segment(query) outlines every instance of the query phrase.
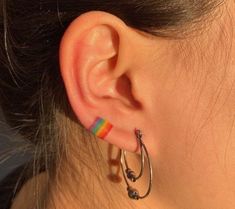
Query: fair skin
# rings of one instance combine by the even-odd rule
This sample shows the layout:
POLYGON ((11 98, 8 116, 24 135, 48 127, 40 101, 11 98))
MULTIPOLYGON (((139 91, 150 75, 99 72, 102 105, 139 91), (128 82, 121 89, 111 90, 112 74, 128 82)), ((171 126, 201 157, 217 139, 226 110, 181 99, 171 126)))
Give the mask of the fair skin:
MULTIPOLYGON (((149 197, 138 202, 132 201, 138 209, 230 209, 235 208, 235 133, 233 129, 235 108, 234 107, 235 89, 233 89, 233 83, 235 79, 235 39, 232 35, 235 24, 235 1, 226 1, 227 8, 223 4, 221 16, 216 18, 202 34, 182 40, 168 40, 163 38, 151 37, 132 28, 128 27, 117 17, 104 12, 89 12, 75 19, 66 31, 61 42, 60 53, 61 72, 72 109, 84 126, 88 129, 97 116, 104 118, 112 123, 113 128, 104 140, 99 141, 102 151, 106 152, 108 144, 112 144, 135 154, 137 145, 133 132, 135 126, 143 131, 143 139, 152 160, 154 179, 152 191, 149 197)), ((58 209, 63 201, 63 194, 57 194, 53 197, 58 209)), ((145 180, 136 187, 142 193, 146 190, 148 174, 145 180)), ((79 203, 71 202, 66 202, 67 208, 79 208, 79 203)), ((138 165, 134 160, 129 164, 134 170, 138 170, 138 165)), ((122 181, 123 190, 127 189, 124 181, 122 181)), ((129 201, 128 197, 125 201, 129 201)))

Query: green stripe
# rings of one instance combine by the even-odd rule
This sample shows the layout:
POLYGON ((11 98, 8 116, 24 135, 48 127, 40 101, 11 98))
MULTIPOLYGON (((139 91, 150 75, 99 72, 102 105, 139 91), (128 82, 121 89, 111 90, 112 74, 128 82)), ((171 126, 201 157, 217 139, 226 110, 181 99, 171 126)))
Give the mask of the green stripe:
POLYGON ((103 120, 102 118, 98 123, 97 125, 93 130, 94 133, 96 134, 103 125, 105 122, 104 118, 103 120))

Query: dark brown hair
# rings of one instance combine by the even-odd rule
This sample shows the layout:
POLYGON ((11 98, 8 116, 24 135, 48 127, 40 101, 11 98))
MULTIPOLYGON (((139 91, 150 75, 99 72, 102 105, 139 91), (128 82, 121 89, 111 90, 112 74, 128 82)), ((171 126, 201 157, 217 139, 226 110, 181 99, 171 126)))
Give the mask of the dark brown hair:
MULTIPOLYGON (((73 19, 82 14, 88 11, 96 10, 105 11, 113 14, 120 18, 129 26, 155 36, 159 36, 173 39, 182 38, 196 31, 203 25, 205 19, 210 20, 210 17, 214 17, 216 9, 223 1, 219 0, 109 0, 8 0, 1 0, 0 26, 0 102, 9 125, 20 133, 24 138, 35 146, 34 170, 37 172, 39 165, 44 164, 50 175, 52 181, 57 174, 60 160, 66 158, 67 142, 69 141, 66 137, 72 132, 76 132, 76 136, 81 146, 76 147, 81 169, 98 164, 90 162, 97 160, 97 151, 95 140, 83 140, 83 138, 95 137, 86 132, 73 113, 68 100, 59 69, 59 59, 58 54, 60 41, 64 32, 73 19)), ((86 185, 80 184, 82 188, 86 189, 86 185)), ((82 174, 76 174, 82 178, 82 174)))

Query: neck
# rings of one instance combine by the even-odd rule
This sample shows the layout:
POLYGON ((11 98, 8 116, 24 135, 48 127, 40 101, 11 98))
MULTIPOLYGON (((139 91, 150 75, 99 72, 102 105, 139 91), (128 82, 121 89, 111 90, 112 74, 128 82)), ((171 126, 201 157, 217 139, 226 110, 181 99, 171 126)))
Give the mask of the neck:
MULTIPOLYGON (((89 165, 89 169, 86 164, 82 169, 67 162, 65 166, 61 165, 62 170, 58 176, 57 180, 54 184, 47 209, 72 209, 76 208, 80 209, 89 208, 94 208, 94 204, 97 208, 110 208, 107 206, 112 205, 112 209, 119 208, 134 208, 143 209, 152 208, 151 205, 160 206, 161 204, 157 197, 161 197, 157 194, 157 190, 153 186, 150 195, 144 199, 137 200, 131 200, 128 196, 126 188, 127 188, 120 166, 116 164, 118 156, 119 150, 103 141, 99 141, 98 144, 104 160, 104 165, 97 160, 98 166, 93 164, 93 160, 88 158, 89 165)), ((148 189, 149 177, 148 169, 145 167, 143 176, 140 180, 136 181, 133 186, 139 190, 140 195, 144 194, 148 189)), ((127 153, 128 166, 138 173, 140 169, 140 156, 133 154, 127 153)), ((74 165, 79 165, 78 162, 74 165)))

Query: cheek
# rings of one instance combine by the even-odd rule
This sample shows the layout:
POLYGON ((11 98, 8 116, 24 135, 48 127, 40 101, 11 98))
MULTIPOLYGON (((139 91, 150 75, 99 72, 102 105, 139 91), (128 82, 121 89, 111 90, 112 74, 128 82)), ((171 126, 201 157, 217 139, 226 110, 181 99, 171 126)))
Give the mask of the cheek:
POLYGON ((220 201, 221 192, 228 191, 226 184, 228 179, 224 177, 222 162, 223 157, 221 156, 220 161, 217 156, 219 150, 215 150, 214 143, 215 143, 211 137, 213 135, 210 130, 209 124, 207 129, 206 127, 197 138, 195 138, 189 134, 178 131, 170 131, 166 134, 162 134, 163 138, 159 139, 158 146, 158 153, 156 157, 156 161, 154 163, 155 168, 158 172, 155 178, 158 183, 160 182, 159 189, 159 193, 165 197, 170 202, 173 200, 179 204, 179 208, 194 208, 193 205, 197 208, 206 208, 207 205, 214 205, 215 203, 212 197, 217 197, 216 201, 220 201))
POLYGON ((210 78, 202 77, 201 82, 192 82, 188 79, 186 74, 182 74, 178 79, 169 76, 167 82, 162 82, 152 94, 152 100, 154 108, 151 109, 150 117, 152 122, 153 135, 155 140, 155 146, 154 166, 157 171, 156 182, 160 182, 159 191, 170 203, 173 200, 179 204, 179 208, 192 208, 193 204, 196 209, 200 201, 200 208, 207 208, 208 205, 216 205, 208 202, 213 200, 206 197, 218 197, 217 200, 222 200, 219 198, 221 191, 227 191, 225 183, 218 186, 218 182, 225 182, 223 170, 223 154, 227 144, 222 139, 225 137, 217 135, 217 131, 225 134, 226 130, 220 130, 222 126, 219 121, 223 121, 217 114, 217 120, 214 116, 213 108, 218 109, 224 101, 216 96, 216 86, 210 78), (217 103, 215 104, 215 98, 217 98, 217 103))

